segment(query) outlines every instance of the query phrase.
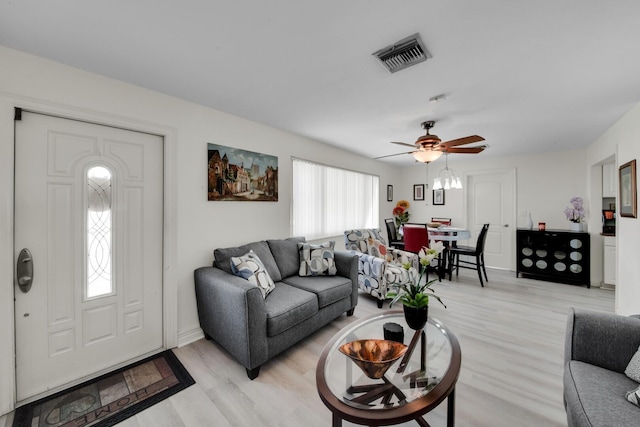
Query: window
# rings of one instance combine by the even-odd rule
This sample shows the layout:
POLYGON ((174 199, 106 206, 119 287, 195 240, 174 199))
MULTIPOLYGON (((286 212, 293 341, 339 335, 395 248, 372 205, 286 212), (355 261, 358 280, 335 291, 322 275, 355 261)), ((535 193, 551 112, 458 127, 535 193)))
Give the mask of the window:
POLYGON ((90 168, 87 174, 87 240, 86 297, 91 298, 111 294, 113 290, 111 276, 111 233, 112 229, 111 208, 111 172, 101 165, 90 168))
POLYGON ((324 237, 342 235, 345 230, 357 228, 373 228, 378 227, 379 219, 379 177, 371 175, 327 166, 298 159, 293 159, 293 236, 304 236, 308 239, 315 239, 324 237))

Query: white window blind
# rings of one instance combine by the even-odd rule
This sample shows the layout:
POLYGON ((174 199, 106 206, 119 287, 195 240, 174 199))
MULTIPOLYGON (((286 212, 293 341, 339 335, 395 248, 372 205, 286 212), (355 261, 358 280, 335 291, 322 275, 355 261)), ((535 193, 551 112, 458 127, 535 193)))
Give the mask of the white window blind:
POLYGON ((372 175, 332 167, 298 159, 293 159, 293 236, 304 236, 308 239, 314 239, 332 236, 342 235, 345 230, 357 228, 371 228, 378 227, 379 221, 379 177, 372 175))

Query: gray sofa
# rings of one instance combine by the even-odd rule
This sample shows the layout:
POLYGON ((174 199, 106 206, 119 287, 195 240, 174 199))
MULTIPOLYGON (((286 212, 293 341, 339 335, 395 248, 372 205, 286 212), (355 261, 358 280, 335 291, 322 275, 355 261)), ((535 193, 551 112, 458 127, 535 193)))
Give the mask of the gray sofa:
POLYGON ((300 265, 298 243, 306 241, 302 236, 288 239, 260 241, 233 248, 215 249, 213 267, 198 268, 194 273, 198 313, 201 326, 207 339, 212 339, 224 348, 246 368, 248 377, 252 380, 258 376, 260 367, 263 363, 344 313, 349 316, 353 315, 358 296, 357 271, 358 262, 356 257, 345 251, 336 251, 334 256, 337 272, 335 276, 300 277, 298 273, 300 265), (259 257, 275 284, 275 288, 265 299, 258 288, 246 280, 231 273, 230 258, 245 255, 252 249, 259 257))
POLYGON ((578 426, 596 427, 635 426, 640 425, 640 408, 627 401, 625 397, 626 393, 638 387, 637 383, 626 376, 624 371, 640 345, 640 319, 579 309, 571 309, 568 317, 565 347, 564 384, 564 402, 569 427, 578 426))

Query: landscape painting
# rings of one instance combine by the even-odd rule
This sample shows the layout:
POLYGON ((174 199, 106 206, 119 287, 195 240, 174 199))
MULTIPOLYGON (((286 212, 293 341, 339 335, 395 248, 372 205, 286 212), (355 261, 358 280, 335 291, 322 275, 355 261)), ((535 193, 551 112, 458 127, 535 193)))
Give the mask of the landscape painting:
POLYGON ((216 144, 208 143, 208 201, 278 201, 278 157, 240 149, 216 144))

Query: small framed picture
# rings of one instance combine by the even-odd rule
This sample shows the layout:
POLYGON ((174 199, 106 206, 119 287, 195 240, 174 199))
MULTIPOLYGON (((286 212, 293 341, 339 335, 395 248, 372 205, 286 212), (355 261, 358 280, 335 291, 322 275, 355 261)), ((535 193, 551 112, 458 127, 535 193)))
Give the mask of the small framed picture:
POLYGON ((417 184, 413 186, 413 200, 417 201, 421 201, 425 199, 424 194, 424 184, 417 184))
POLYGON ((444 189, 436 189, 438 190, 433 190, 433 205, 444 205, 445 203, 445 193, 444 189))
POLYGON ((393 201, 393 186, 391 185, 387 185, 387 201, 393 201))
POLYGON ((637 218, 637 205, 636 172, 636 159, 626 163, 619 167, 619 181, 620 213, 621 217, 637 218))

